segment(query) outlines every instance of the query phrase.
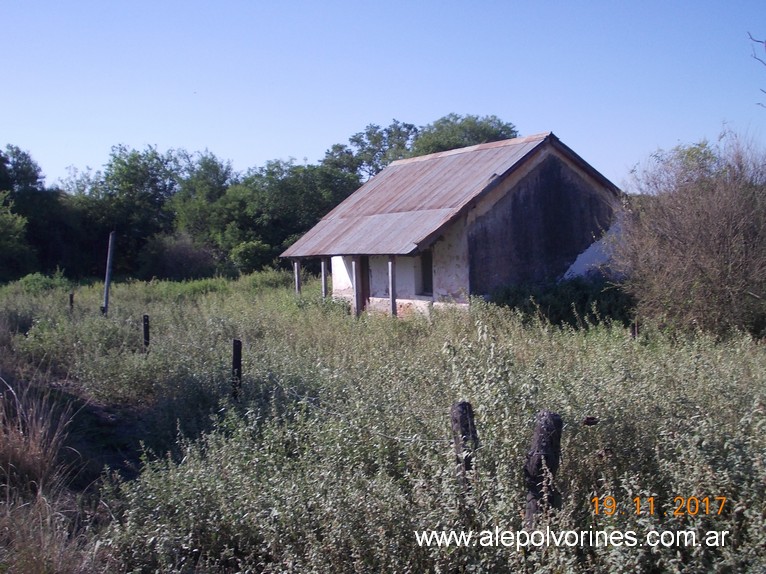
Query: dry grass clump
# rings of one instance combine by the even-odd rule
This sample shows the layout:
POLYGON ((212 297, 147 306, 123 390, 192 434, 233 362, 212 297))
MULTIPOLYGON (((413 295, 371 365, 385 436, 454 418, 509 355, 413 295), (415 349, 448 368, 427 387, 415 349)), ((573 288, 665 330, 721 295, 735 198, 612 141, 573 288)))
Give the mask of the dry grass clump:
POLYGON ((4 489, 36 495, 55 487, 63 478, 58 458, 66 437, 66 428, 69 421, 69 411, 54 404, 49 394, 25 385, 18 391, 0 377, 0 443, 0 483, 4 489))
POLYGON ((71 470, 61 459, 71 418, 69 409, 57 403, 48 392, 39 390, 29 385, 12 385, 0 378, 0 470, 0 572, 80 574, 94 571, 94 559, 98 553, 87 549, 91 545, 78 522, 81 511, 77 499, 67 490, 66 485, 71 470))

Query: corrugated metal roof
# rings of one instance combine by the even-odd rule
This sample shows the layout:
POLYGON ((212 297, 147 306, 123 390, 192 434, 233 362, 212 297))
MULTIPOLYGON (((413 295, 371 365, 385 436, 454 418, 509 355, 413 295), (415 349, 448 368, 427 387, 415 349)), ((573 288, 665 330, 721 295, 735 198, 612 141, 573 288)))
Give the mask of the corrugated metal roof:
MULTIPOLYGON (((314 227, 281 255, 285 257, 311 257, 341 255, 376 254, 406 255, 416 252, 420 245, 459 215, 467 205, 506 177, 526 158, 545 142, 559 142, 551 132, 538 135, 467 147, 393 162, 330 212, 314 227)), ((613 186, 565 146, 559 144, 562 149, 573 156, 587 168, 613 186)))

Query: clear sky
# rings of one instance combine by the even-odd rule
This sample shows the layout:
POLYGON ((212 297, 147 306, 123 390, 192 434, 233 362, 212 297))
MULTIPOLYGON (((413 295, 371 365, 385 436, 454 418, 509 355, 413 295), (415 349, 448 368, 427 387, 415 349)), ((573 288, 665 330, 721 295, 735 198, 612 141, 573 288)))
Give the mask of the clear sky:
POLYGON ((49 186, 67 175, 67 167, 102 169, 113 145, 211 152, 243 171, 277 158, 316 163, 333 143, 343 143, 370 123, 386 126, 394 119, 423 126, 449 113, 497 116, 516 125, 522 136, 550 130, 611 180, 622 187, 632 167, 658 149, 717 137, 726 127, 763 144, 766 139, 766 109, 756 104, 766 101, 766 67, 752 58, 753 45, 747 34, 766 38, 766 4, 763 0, 631 1, 378 1, 92 0, 0 0, 4 81, 0 93, 0 147, 10 143, 28 151, 41 167, 49 186))

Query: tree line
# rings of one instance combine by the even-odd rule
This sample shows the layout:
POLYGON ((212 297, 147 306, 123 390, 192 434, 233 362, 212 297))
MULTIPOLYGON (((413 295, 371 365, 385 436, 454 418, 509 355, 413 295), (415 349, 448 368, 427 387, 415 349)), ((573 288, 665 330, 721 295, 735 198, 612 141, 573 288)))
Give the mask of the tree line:
POLYGON ((74 280, 102 275, 109 232, 115 231, 118 254, 113 268, 121 277, 183 279, 248 272, 279 264, 278 255, 364 182, 394 160, 518 136, 515 126, 496 117, 450 114, 422 127, 395 120, 387 127, 372 124, 349 138, 348 143, 332 145, 317 164, 301 164, 293 160, 274 160, 241 173, 211 152, 191 152, 181 149, 162 151, 151 145, 141 150, 122 145, 113 146, 108 161, 100 171, 71 169, 69 176, 52 187, 45 187, 42 171, 30 153, 10 144, 0 154, 0 282, 7 282, 33 272, 51 273, 59 270, 74 280))

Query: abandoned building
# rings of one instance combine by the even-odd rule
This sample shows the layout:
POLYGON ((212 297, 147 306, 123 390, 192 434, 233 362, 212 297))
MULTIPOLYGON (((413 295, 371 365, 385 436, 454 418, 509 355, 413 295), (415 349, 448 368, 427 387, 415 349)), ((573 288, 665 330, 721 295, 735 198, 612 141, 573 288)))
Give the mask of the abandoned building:
POLYGON ((293 259, 298 290, 301 258, 321 258, 322 264, 323 294, 327 294, 328 261, 332 280, 332 296, 350 300, 354 311, 379 310, 396 314, 446 303, 466 304, 471 295, 486 296, 507 285, 549 282, 562 277, 576 258, 611 226, 621 191, 550 132, 538 135, 478 145, 393 162, 352 194, 281 255, 293 259))

